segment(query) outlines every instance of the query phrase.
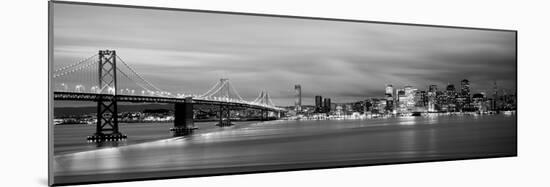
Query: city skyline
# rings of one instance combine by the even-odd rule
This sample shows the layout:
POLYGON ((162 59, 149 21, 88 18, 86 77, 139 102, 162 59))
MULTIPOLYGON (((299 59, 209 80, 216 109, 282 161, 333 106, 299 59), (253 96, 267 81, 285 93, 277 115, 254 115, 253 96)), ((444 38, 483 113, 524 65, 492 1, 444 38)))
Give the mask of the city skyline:
POLYGON ((490 91, 495 79, 501 88, 516 90, 515 33, 511 32, 382 24, 346 22, 219 14, 195 12, 167 11, 105 7, 89 7, 68 4, 56 6, 54 28, 54 67, 60 67, 81 57, 96 53, 98 49, 114 49, 139 72, 143 72, 148 80, 170 92, 199 94, 207 90, 221 77, 230 78, 243 98, 254 99, 262 89, 267 90, 275 103, 280 106, 293 106, 295 101, 294 84, 302 85, 302 105, 314 105, 314 95, 323 95, 331 98, 333 103, 349 102, 370 97, 383 97, 385 84, 393 84, 396 88, 409 85, 422 90, 433 84, 443 86, 450 82, 456 86, 463 78, 471 81, 472 92, 490 91), (160 24, 155 20, 164 20, 160 24))

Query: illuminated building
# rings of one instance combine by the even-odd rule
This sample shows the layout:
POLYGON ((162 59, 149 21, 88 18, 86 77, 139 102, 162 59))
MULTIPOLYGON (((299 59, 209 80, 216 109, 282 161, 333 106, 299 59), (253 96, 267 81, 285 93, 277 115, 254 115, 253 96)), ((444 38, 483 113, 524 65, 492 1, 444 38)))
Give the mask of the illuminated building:
POLYGON ((428 91, 427 95, 428 103, 427 107, 429 112, 436 112, 437 93, 437 85, 430 85, 428 91))
POLYGON ((363 101, 366 103, 362 106, 364 107, 363 111, 366 112, 371 112, 372 110, 372 105, 373 107, 372 102, 369 98, 368 100, 363 101))
POLYGON ((324 112, 323 111, 323 101, 322 96, 315 96, 315 112, 320 113, 324 112))
POLYGON ((454 85, 452 84, 448 84, 446 90, 445 94, 446 98, 446 103, 448 106, 448 111, 452 112, 457 111, 456 100, 458 94, 454 85))
POLYGON ((415 105, 415 111, 425 112, 426 110, 427 102, 428 104, 427 96, 425 91, 421 91, 417 90, 418 91, 415 91, 414 99, 415 105))
POLYGON ((470 97, 470 84, 468 80, 466 79, 465 79, 461 81, 461 95, 464 96, 470 97))
POLYGON ((329 113, 331 110, 331 99, 329 98, 325 98, 324 101, 324 111, 325 113, 329 113))
POLYGON ((385 93, 385 101, 386 101, 385 105, 384 110, 388 110, 386 111, 391 112, 394 110, 394 105, 396 97, 394 97, 394 90, 392 85, 391 84, 387 84, 386 86, 385 93))
POLYGON ((405 95, 403 99, 404 99, 404 103, 407 110, 409 112, 413 110, 415 106, 415 99, 414 101, 415 94, 417 90, 418 89, 411 87, 413 86, 405 86, 404 91, 405 91, 405 95))
POLYGON ((302 111, 302 100, 301 85, 297 84, 294 89, 295 89, 295 110, 298 114, 299 113, 302 111))
POLYGON ((393 95, 393 86, 391 84, 387 84, 389 85, 386 85, 386 87, 385 91, 386 97, 392 97, 393 95))
POLYGON ((457 108, 461 111, 471 111, 472 109, 471 105, 470 90, 470 84, 468 80, 466 79, 465 79, 461 81, 461 90, 459 95, 457 99, 457 108))
POLYGON ((384 113, 384 112, 386 108, 386 100, 384 99, 379 99, 375 98, 371 100, 372 105, 372 109, 371 112, 379 114, 380 113, 384 113))
POLYGON ((483 112, 487 111, 486 100, 485 94, 483 93, 477 93, 472 95, 472 102, 473 108, 477 111, 483 112))
POLYGON ((493 87, 493 98, 491 104, 491 110, 495 110, 494 111, 498 110, 498 89, 496 81, 495 80, 493 87))
POLYGON ((337 104, 335 110, 336 108, 336 115, 342 115, 343 114, 342 110, 342 106, 338 105, 337 104))
POLYGON ((345 105, 345 115, 351 115, 349 114, 353 113, 353 109, 352 104, 348 103, 346 104, 345 105))

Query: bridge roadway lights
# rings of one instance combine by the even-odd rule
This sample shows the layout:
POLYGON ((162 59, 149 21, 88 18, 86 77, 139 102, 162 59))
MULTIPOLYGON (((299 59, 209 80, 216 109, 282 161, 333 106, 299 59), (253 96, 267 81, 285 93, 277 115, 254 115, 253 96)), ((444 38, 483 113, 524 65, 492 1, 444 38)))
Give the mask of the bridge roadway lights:
POLYGON ((174 127, 169 130, 173 133, 173 136, 182 136, 192 134, 194 130, 199 129, 194 126, 194 122, 193 118, 194 114, 193 109, 193 101, 191 97, 186 97, 184 103, 175 103, 174 110, 174 118, 175 116, 174 123, 174 127))
POLYGON ((87 141, 91 143, 99 142, 122 141, 126 140, 127 136, 123 134, 119 133, 115 133, 117 134, 96 134, 87 137, 87 141))

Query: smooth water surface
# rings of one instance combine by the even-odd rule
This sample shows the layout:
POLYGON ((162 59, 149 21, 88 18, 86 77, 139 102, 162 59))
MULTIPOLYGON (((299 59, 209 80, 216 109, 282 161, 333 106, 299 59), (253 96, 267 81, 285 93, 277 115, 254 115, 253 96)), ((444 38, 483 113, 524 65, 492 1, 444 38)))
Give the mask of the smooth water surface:
POLYGON ((56 144, 60 150, 54 159, 55 183, 63 183, 160 177, 183 176, 258 171, 355 165, 394 163, 437 160, 507 156, 515 156, 517 151, 516 127, 516 116, 493 115, 495 116, 451 116, 356 120, 285 121, 243 123, 227 128, 220 128, 205 122, 197 133, 188 137, 169 138, 167 131, 171 124, 128 124, 120 127, 131 139, 132 135, 152 141, 133 141, 125 146, 101 148, 79 143, 73 144, 71 138, 82 138, 81 134, 89 133, 94 131, 81 132, 73 128, 56 128, 56 135, 64 134, 56 144), (67 129, 71 129, 74 133, 66 133, 67 129))

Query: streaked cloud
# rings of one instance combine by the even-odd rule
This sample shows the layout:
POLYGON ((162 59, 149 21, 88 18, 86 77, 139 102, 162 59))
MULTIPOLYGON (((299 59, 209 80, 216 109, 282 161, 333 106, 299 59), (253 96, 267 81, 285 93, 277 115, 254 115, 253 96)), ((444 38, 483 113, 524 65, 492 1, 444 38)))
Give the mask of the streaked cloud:
POLYGON ((515 33, 509 32, 381 24, 283 18, 176 11, 56 4, 54 15, 54 66, 59 67, 96 53, 100 49, 115 49, 120 56, 153 83, 168 91, 203 93, 222 76, 229 77, 243 97, 253 100, 261 89, 267 89, 278 105, 291 105, 293 101, 293 84, 302 84, 305 104, 312 104, 314 94, 333 98, 334 103, 382 96, 384 85, 389 83, 398 86, 410 85, 423 89, 430 84, 437 84, 442 87, 449 83, 457 84, 462 79, 470 79, 474 91, 483 91, 492 88, 492 82, 497 81, 503 88, 516 89, 515 33))

